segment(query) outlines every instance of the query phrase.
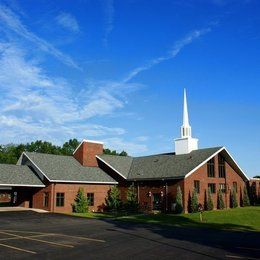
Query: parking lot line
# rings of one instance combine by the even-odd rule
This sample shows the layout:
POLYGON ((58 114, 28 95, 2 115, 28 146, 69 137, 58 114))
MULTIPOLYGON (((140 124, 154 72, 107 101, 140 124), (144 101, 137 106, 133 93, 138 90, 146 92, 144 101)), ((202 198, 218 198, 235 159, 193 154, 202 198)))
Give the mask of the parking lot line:
POLYGON ((36 254, 36 252, 24 249, 12 246, 0 243, 0 247, 1 246, 12 249, 24 252, 34 254, 36 254))
POLYGON ((76 236, 72 236, 63 234, 55 234, 55 236, 62 236, 67 237, 80 239, 85 240, 96 242, 100 242, 103 243, 107 241, 103 240, 97 239, 85 237, 76 236))
MULTIPOLYGON (((96 242, 100 242, 102 243, 106 242, 105 240, 92 238, 77 236, 73 236, 64 234, 54 233, 48 233, 34 232, 24 231, 8 230, 1 230, 0 232, 5 232, 22 233, 27 233, 34 234, 45 235, 62 236, 67 237, 80 239, 85 240, 96 242)), ((1 238, 0 240, 1 242, 1 238)))
MULTIPOLYGON (((10 237, 12 238, 8 237, 10 238, 4 238, 0 239, 0 241, 6 241, 11 240, 22 239, 19 237, 10 237)), ((38 234, 40 235, 36 235, 28 236, 28 238, 33 238, 46 236, 50 236, 50 234, 38 234)))
POLYGON ((64 244, 53 242, 43 240, 29 237, 22 236, 13 234, 6 232, 0 231, 0 233, 12 236, 17 237, 17 239, 23 239, 35 241, 39 242, 53 245, 58 246, 72 248, 75 246, 64 244))

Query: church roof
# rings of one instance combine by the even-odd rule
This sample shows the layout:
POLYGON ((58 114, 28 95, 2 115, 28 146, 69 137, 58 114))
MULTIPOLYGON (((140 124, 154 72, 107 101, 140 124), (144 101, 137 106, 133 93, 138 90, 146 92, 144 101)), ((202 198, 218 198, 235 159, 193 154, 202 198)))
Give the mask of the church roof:
POLYGON ((116 184, 117 182, 111 177, 107 174, 101 169, 97 167, 91 167, 83 166, 72 156, 57 155, 40 153, 32 152, 25 152, 24 154, 40 171, 49 181, 56 182, 68 182, 91 183, 101 183, 116 184))
POLYGON ((20 186, 41 187, 45 187, 45 186, 37 176, 32 172, 28 166, 22 165, 1 164, 0 165, 0 186, 20 186))
POLYGON ((105 155, 99 155, 97 158, 101 160, 122 176, 124 179, 131 180, 176 179, 184 178, 195 170, 212 157, 219 152, 222 152, 225 156, 229 164, 236 169, 241 176, 246 179, 246 176, 239 167, 224 147, 214 147, 212 148, 208 148, 195 150, 187 154, 176 155, 175 153, 170 153, 147 156, 137 157, 128 157, 105 155))

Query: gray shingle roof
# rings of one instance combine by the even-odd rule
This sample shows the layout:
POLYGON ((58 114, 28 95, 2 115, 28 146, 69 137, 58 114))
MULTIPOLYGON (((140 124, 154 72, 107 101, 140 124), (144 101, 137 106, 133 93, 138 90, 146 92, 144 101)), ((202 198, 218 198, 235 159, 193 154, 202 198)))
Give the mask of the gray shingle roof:
POLYGON ((112 156, 104 155, 100 156, 101 158, 123 175, 129 180, 138 179, 161 179, 182 178, 212 155, 223 147, 213 147, 215 148, 210 148, 195 150, 188 154, 176 155, 173 153, 155 155, 140 157, 132 157, 112 156))
POLYGON ((37 176, 32 172, 28 166, 22 165, 23 166, 18 165, 4 164, 0 164, 0 185, 17 186, 40 186, 44 187, 45 186, 37 176))
POLYGON ((33 163, 37 165, 38 168, 46 175, 48 179, 53 181, 80 182, 84 182, 89 183, 93 182, 100 183, 115 183, 116 181, 102 170, 97 167, 89 167, 83 166, 72 156, 68 156, 48 154, 31 152, 26 152, 25 154, 33 163))
POLYGON ((115 169, 124 177, 127 178, 132 164, 133 158, 134 157, 127 156, 123 156, 105 155, 103 155, 105 154, 97 156, 100 158, 115 169))

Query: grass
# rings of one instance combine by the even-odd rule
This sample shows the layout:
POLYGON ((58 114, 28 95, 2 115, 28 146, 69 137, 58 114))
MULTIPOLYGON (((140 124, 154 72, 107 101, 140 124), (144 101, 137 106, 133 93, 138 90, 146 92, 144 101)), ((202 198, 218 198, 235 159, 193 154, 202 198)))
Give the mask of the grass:
POLYGON ((115 215, 107 213, 73 213, 72 215, 81 217, 92 218, 112 218, 118 220, 125 221, 129 221, 153 224, 157 224, 177 226, 184 227, 207 228, 214 228, 226 230, 247 231, 256 231, 260 232, 260 206, 253 206, 251 207, 237 208, 233 209, 210 211, 203 212, 203 222, 200 222, 200 218, 199 213, 187 214, 158 214, 154 215, 150 214, 124 215, 115 215))

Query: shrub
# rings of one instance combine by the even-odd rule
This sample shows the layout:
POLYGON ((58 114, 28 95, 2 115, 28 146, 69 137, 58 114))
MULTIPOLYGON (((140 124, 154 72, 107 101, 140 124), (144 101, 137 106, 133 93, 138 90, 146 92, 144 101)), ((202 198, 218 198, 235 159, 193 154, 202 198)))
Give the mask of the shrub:
POLYGON ((221 190, 218 191, 217 204, 217 208, 220 209, 224 209, 225 208, 225 204, 223 199, 223 195, 221 190))
POLYGON ((126 206, 126 210, 133 212, 139 211, 138 210, 138 200, 136 190, 134 186, 134 184, 130 185, 127 191, 127 201, 125 205, 126 206))
POLYGON ((79 188, 78 192, 74 201, 75 201, 73 205, 72 203, 73 212, 80 213, 86 213, 88 211, 89 203, 85 195, 84 194, 83 188, 79 188))
POLYGON ((211 211, 209 210, 213 210, 214 207, 211 193, 210 189, 208 189, 208 193, 207 200, 206 210, 211 211))
POLYGON ((122 204, 120 197, 120 192, 118 188, 118 186, 114 186, 109 190, 106 200, 105 198, 106 205, 108 210, 117 211, 119 210, 122 204))
POLYGON ((194 189, 192 193, 191 200, 190 210, 192 213, 197 212, 198 212, 198 195, 196 190, 194 189))
POLYGON ((231 208, 235 208, 238 207, 237 197, 237 193, 234 187, 233 187, 231 195, 231 201, 230 206, 231 208))
POLYGON ((247 190, 247 188, 245 185, 243 191, 242 205, 243 207, 248 206, 250 206, 250 202, 247 190))
POLYGON ((175 211, 177 213, 182 213, 183 211, 183 204, 182 191, 179 185, 177 188, 176 200, 176 204, 175 211))

